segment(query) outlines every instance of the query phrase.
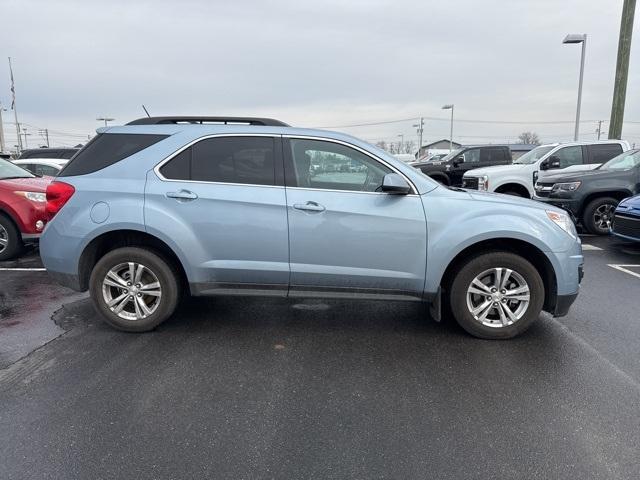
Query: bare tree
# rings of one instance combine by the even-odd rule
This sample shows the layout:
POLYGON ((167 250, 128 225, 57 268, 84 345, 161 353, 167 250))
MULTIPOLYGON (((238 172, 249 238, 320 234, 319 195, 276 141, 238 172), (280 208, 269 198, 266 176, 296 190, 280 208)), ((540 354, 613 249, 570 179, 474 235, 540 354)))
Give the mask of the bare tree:
POLYGON ((386 151, 388 148, 387 143, 383 140, 376 142, 376 146, 381 149, 386 151))
POLYGON ((539 136, 534 132, 527 131, 522 133, 518 136, 519 143, 526 144, 536 145, 540 145, 541 142, 539 136))
POLYGON ((409 154, 413 154, 415 149, 415 141, 413 140, 409 140, 404 142, 404 153, 409 154))

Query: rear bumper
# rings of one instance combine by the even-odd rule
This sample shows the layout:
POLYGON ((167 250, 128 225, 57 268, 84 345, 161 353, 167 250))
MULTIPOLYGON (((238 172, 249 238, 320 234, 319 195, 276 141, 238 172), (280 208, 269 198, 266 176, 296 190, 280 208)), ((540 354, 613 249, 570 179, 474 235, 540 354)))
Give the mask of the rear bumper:
POLYGON ((58 283, 64 286, 80 292, 84 290, 81 288, 78 275, 64 273, 47 270, 48 275, 54 280, 58 283))

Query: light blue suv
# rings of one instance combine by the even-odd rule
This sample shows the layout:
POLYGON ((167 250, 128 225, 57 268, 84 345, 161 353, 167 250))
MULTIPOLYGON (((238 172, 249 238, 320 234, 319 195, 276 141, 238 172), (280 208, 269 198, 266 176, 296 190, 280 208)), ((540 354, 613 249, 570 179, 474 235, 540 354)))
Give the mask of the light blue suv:
POLYGON ((520 198, 445 187, 379 149, 348 135, 326 131, 293 128, 272 119, 212 117, 155 117, 136 120, 124 126, 99 129, 99 134, 70 161, 47 191, 47 209, 51 218, 41 239, 41 255, 48 272, 61 283, 80 291, 89 289, 95 306, 109 324, 124 331, 150 331, 173 314, 181 294, 345 298, 427 302, 434 319, 450 313, 468 333, 483 338, 510 338, 524 331, 546 310, 556 316, 565 315, 578 293, 583 261, 581 246, 571 219, 559 209, 520 198))

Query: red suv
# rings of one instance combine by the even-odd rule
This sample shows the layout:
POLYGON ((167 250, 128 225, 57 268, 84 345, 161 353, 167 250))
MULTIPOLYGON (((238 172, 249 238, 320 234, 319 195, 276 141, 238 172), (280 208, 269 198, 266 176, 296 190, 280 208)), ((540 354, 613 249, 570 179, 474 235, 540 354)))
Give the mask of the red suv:
POLYGON ((38 240, 48 217, 45 210, 46 200, 46 187, 52 181, 51 177, 38 177, 6 160, 0 158, 0 260, 6 260, 16 257, 21 251, 25 242, 34 242, 38 240))

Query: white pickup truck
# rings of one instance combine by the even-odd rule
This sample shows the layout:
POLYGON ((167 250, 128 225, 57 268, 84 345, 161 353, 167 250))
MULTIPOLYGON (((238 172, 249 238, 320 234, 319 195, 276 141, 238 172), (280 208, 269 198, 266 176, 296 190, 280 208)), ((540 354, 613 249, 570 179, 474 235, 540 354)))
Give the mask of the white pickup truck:
POLYGON ((629 144, 625 141, 615 140, 605 141, 555 143, 538 146, 525 154, 509 165, 494 166, 470 170, 464 174, 462 184, 463 188, 473 189, 513 195, 529 198, 533 198, 535 182, 547 175, 593 169, 630 148, 629 144))

